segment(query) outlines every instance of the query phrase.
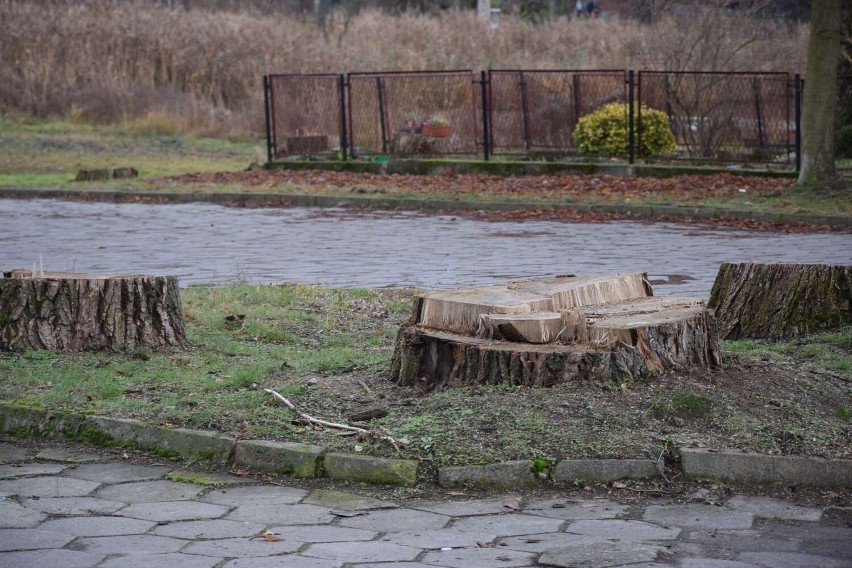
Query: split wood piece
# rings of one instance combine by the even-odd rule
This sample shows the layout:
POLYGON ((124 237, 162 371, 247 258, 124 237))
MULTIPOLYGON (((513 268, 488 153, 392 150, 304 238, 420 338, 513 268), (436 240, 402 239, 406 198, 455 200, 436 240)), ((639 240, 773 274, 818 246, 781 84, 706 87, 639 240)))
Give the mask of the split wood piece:
POLYGON ((801 264, 758 262, 722 263, 716 278, 708 306, 715 311, 719 336, 723 339, 757 338, 782 339, 826 329, 837 328, 852 323, 852 266, 816 264, 801 264))
POLYGON ((538 313, 512 315, 484 314, 480 320, 480 327, 477 334, 479 337, 517 342, 536 344, 545 344, 556 340, 562 328, 562 315, 556 312, 536 312, 538 313))
POLYGON ((141 347, 160 348, 188 348, 177 279, 173 276, 123 276, 76 273, 33 271, 14 269, 5 272, 0 284, 0 350, 22 351, 39 349, 73 351, 104 349, 131 350, 141 347))
POLYGON ((599 305, 653 296, 653 291, 645 273, 626 273, 624 274, 582 277, 559 277, 548 279, 517 282, 509 285, 510 289, 532 292, 552 299, 553 303, 552 311, 559 311, 579 307, 599 305))
POLYGON ((90 170, 79 170, 74 181, 98 181, 116 179, 130 179, 138 177, 138 170, 130 167, 120 167, 116 168, 109 168, 90 170))
POLYGON ((575 308, 561 312, 561 332, 559 336, 560 341, 566 343, 578 342, 583 343, 598 339, 590 339, 590 329, 598 319, 614 317, 656 313, 674 309, 697 307, 704 309, 703 301, 693 298, 662 296, 650 297, 624 301, 610 304, 575 308))

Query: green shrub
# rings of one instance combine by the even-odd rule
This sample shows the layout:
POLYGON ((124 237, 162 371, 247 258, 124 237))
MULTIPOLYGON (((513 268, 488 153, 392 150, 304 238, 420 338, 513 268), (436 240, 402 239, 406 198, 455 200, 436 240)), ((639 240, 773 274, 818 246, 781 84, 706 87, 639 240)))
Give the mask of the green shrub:
POLYGON ((845 159, 848 158, 852 159, 852 124, 847 124, 839 129, 836 134, 836 152, 835 154, 837 158, 845 159))
MULTIPOLYGON (((610 103, 599 108, 590 114, 580 118, 573 135, 575 147, 581 152, 625 157, 628 153, 628 120, 626 106, 622 103, 610 103)), ((642 126, 641 145, 637 149, 637 156, 646 157, 675 150, 675 138, 665 113, 643 106, 641 110, 642 126)), ((634 123, 638 126, 638 117, 634 106, 634 123)), ((641 142, 637 131, 636 142, 641 142)))

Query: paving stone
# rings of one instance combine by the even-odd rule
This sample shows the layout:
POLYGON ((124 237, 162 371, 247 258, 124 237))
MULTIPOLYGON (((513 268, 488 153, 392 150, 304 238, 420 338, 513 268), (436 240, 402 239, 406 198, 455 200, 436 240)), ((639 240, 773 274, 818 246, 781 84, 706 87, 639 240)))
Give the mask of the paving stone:
POLYGON ((362 562, 391 561, 412 561, 421 553, 421 549, 387 542, 370 541, 368 542, 321 543, 311 545, 300 555, 350 563, 362 562))
POLYGON ((647 507, 643 516, 644 520, 671 526, 676 526, 687 528, 734 529, 746 529, 751 528, 753 521, 753 514, 741 511, 734 511, 710 505, 696 504, 688 504, 686 505, 652 505, 647 507))
POLYGON ((420 560, 424 564, 434 566, 443 566, 453 568, 474 568, 519 567, 535 566, 534 554, 510 550, 490 548, 469 548, 467 549, 455 549, 447 551, 434 551, 427 554, 420 560))
POLYGON ((429 512, 400 509, 398 510, 385 510, 373 511, 366 515, 341 519, 339 525, 381 532, 400 532, 442 528, 448 524, 450 517, 429 512))
POLYGON ((360 563, 356 565, 355 564, 356 568, 423 568, 427 565, 417 562, 396 562, 392 563, 368 563, 364 564, 360 563))
POLYGON ((53 548, 62 548, 77 537, 67 533, 38 529, 7 529, 5 530, 0 530, 0 551, 25 550, 53 548))
POLYGON ((48 517, 45 514, 28 509, 13 501, 4 500, 0 502, 0 528, 31 528, 36 526, 48 517))
POLYGON ((335 518, 328 509, 312 505, 266 504, 251 504, 237 507, 226 517, 231 520, 263 522, 267 524, 290 525, 304 525, 329 523, 335 518))
POLYGON ((682 568, 756 568, 755 565, 737 561, 725 560, 706 558, 684 558, 680 560, 679 567, 682 568))
POLYGON ((657 546, 645 545, 627 541, 602 541, 583 546, 571 546, 552 549, 544 552, 538 560, 539 565, 566 568, 606 568, 642 562, 653 562, 664 548, 657 546))
POLYGON ((391 502, 360 495, 353 493, 331 490, 320 489, 311 492, 301 503, 321 506, 340 511, 357 511, 377 509, 397 508, 397 505, 391 502))
POLYGON ((139 481, 150 481, 160 479, 173 468, 166 466, 151 466, 116 463, 81 464, 75 468, 69 468, 65 475, 74 478, 100 482, 104 484, 109 484, 139 481))
POLYGON ((142 482, 126 483, 102 488, 94 495, 101 498, 129 503, 145 503, 186 500, 192 499, 205 489, 191 484, 168 481, 148 481, 142 482))
POLYGON ((92 497, 61 497, 55 498, 26 499, 22 503, 26 508, 52 515, 100 515, 111 514, 124 507, 124 503, 92 497))
POLYGON ((176 552, 186 545, 186 542, 178 539, 149 535, 130 535, 126 536, 115 536, 80 538, 67 547, 78 551, 109 555, 114 554, 140 555, 157 554, 176 552))
POLYGON ((14 494, 24 498, 36 496, 41 498, 58 497, 87 496, 101 486, 98 482, 67 478, 63 476, 57 477, 43 477, 7 480, 0 481, 0 494, 14 494))
POLYGON ((725 506, 736 510, 749 512, 758 517, 788 520, 811 521, 819 521, 823 513, 822 509, 796 506, 783 500, 765 497, 736 496, 726 501, 725 506))
POLYGON ((45 530, 64 532, 82 537, 107 536, 142 534, 150 530, 157 523, 141 520, 110 516, 96 516, 94 517, 70 517, 45 521, 40 527, 45 530))
POLYGON ((498 535, 481 532, 456 531, 452 529, 437 529, 413 532, 391 533, 381 539, 382 542, 388 542, 425 549, 432 549, 470 547, 475 547, 479 543, 490 543, 496 539, 498 535))
MULTIPOLYGON (((62 549, 46 549, 42 550, 15 552, 6 552, 0 555, 0 568, 43 568, 50 567, 73 568, 91 568, 103 560, 104 556, 95 554, 62 549)), ((124 568, 128 568, 125 563, 124 568)))
POLYGON ((573 522, 566 528, 565 532, 577 534, 582 534, 602 539, 633 541, 660 540, 675 540, 681 532, 681 528, 668 528, 647 522, 631 520, 581 520, 573 522))
MULTIPOLYGON (((816 554, 840 557, 850 559, 850 566, 852 566, 852 533, 852 524, 848 527, 832 527, 805 525, 801 525, 794 527, 784 527, 796 532, 797 537, 802 539, 801 551, 816 554)), ((766 550, 776 550, 767 548, 766 550)))
POLYGON ((752 530, 741 530, 735 531, 698 529, 698 530, 685 531, 680 535, 680 540, 699 543, 706 550, 715 553, 725 553, 716 555, 728 555, 743 551, 763 551, 767 550, 780 551, 799 551, 803 542, 797 538, 752 530))
POLYGON ((541 553, 549 549, 570 546, 584 546, 592 543, 601 541, 603 539, 586 535, 564 533, 561 532, 534 534, 529 535, 509 537, 500 539, 498 547, 527 552, 541 553))
POLYGON ((25 449, 13 444, 4 443, 0 443, 0 464, 5 464, 24 461, 27 459, 27 452, 25 449))
POLYGON ((269 530, 287 539, 312 543, 358 541, 367 541, 372 540, 377 536, 377 532, 367 530, 345 527, 341 527, 329 525, 309 525, 301 526, 296 525, 292 526, 274 527, 269 530))
MULTIPOLYGON (((233 560, 225 564, 222 568, 333 568, 336 564, 330 564, 329 560, 325 559, 313 558, 297 555, 281 555, 283 556, 245 558, 233 560)), ((386 567, 391 567, 393 564, 385 564, 386 567)))
POLYGON ((549 532, 557 532, 564 522, 560 520, 518 513, 510 514, 483 516, 461 518, 455 521, 452 526, 455 530, 474 532, 478 531, 498 534, 502 536, 509 536, 535 534, 549 532))
POLYGON ((611 501, 601 500, 591 500, 579 502, 572 502, 565 499, 534 499, 523 506, 523 512, 528 514, 537 515, 566 520, 591 520, 612 519, 627 513, 628 507, 611 501))
POLYGON ((40 460, 67 463, 84 463, 100 461, 101 457, 95 454, 90 454, 59 447, 54 448, 47 448, 43 449, 36 454, 35 458, 40 460))
POLYGON ((128 506, 120 511, 120 516, 159 522, 170 521, 169 522, 190 520, 213 519, 219 518, 229 511, 228 506, 192 501, 170 501, 172 502, 139 503, 128 506))
POLYGON ((205 502, 233 506, 256 504, 296 504, 308 495, 307 491, 296 488, 265 485, 267 486, 246 486, 215 489, 202 496, 199 500, 205 502))
POLYGON ((735 559, 741 562, 753 564, 761 567, 772 568, 850 568, 850 563, 848 559, 836 558, 825 556, 791 552, 746 552, 738 555, 735 559))
POLYGON ((33 464, 26 464, 4 465, 0 466, 0 478, 13 478, 26 476, 47 475, 55 475, 60 473, 68 466, 57 464, 43 464, 35 463, 33 464))
POLYGON ((137 555, 130 557, 117 557, 111 558, 102 564, 99 568, 212 568, 222 561, 222 559, 204 556, 199 556, 175 553, 168 554, 137 555))
POLYGON ((486 499, 481 499, 464 501, 442 502, 423 502, 407 503, 406 506, 410 508, 442 514, 455 517, 480 515, 504 513, 510 510, 506 505, 507 502, 521 502, 521 497, 517 495, 506 495, 508 496, 486 499))
POLYGON ((243 477, 227 474, 211 472, 200 472, 188 470, 176 469, 171 471, 166 475, 166 479, 174 481, 191 483, 195 485, 210 487, 221 487, 237 485, 244 485, 256 482, 251 477, 243 477))
POLYGON ((263 524, 220 519, 216 520, 177 522, 159 526, 151 533, 162 536, 168 536, 185 539, 215 539, 241 537, 252 537, 263 531, 267 525, 263 524))
POLYGON ((188 554, 193 554, 223 558, 230 557, 255 557, 270 556, 293 552, 299 549, 304 543, 289 539, 271 542, 261 538, 229 538, 225 539, 208 540, 192 543, 181 552, 188 554))

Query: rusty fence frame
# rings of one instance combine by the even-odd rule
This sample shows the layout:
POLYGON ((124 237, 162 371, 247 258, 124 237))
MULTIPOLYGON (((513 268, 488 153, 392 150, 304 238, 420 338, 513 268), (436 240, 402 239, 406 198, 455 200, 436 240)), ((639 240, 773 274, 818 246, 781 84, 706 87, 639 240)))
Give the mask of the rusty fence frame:
MULTIPOLYGON (((536 137, 536 123, 532 120, 529 95, 523 87, 528 77, 568 77, 573 84, 587 80, 616 79, 624 85, 617 96, 624 102, 628 125, 628 163, 634 164, 642 136, 642 107, 647 96, 649 78, 660 76, 734 78, 752 86, 756 111, 754 116, 736 116, 756 129, 759 147, 772 146, 775 155, 785 158, 763 160, 768 163, 794 164, 797 172, 800 166, 802 94, 804 82, 800 75, 781 72, 674 72, 639 70, 546 70, 494 69, 477 72, 463 69, 446 71, 368 72, 341 74, 285 74, 263 75, 268 160, 299 154, 291 142, 293 126, 307 117, 323 115, 323 125, 307 131, 320 131, 320 136, 307 136, 301 147, 308 147, 319 138, 316 148, 324 148, 325 138, 329 140, 324 152, 317 153, 343 160, 384 156, 429 155, 450 156, 477 155, 489 160, 492 155, 525 156, 547 153, 568 157, 575 154, 572 142, 563 131, 557 144, 536 137), (427 84, 437 79, 445 90, 448 78, 456 81, 453 102, 447 103, 440 92, 431 93, 421 88, 416 91, 419 98, 431 99, 437 109, 443 104, 459 123, 455 145, 433 146, 420 153, 400 149, 394 133, 400 129, 402 103, 385 100, 387 84, 407 80, 427 84), (783 96, 773 91, 770 100, 784 105, 783 109, 773 108, 775 121, 784 125, 779 139, 768 145, 761 116, 761 79, 784 82, 783 96), (281 108, 280 100, 286 97, 286 87, 295 89, 323 83, 323 102, 315 102, 316 97, 295 97, 296 101, 310 101, 309 108, 281 108), (514 138, 521 141, 513 146, 501 141, 495 109, 502 107, 520 111, 514 138), (355 146, 377 134, 367 135, 364 125, 354 118, 353 98, 370 107, 364 113, 375 115, 371 127, 380 133, 380 144, 355 146), (516 92, 499 93, 495 91, 495 79, 508 77, 510 84, 517 77, 516 92), (507 103, 500 96, 521 99, 507 103)), ((683 151, 666 159, 721 163, 760 161, 720 155, 709 159, 683 151)), ((570 133, 579 118, 587 114, 577 100, 576 88, 559 117, 573 119, 573 125, 562 129, 570 133)), ((675 113, 668 111, 673 132, 679 127, 675 113)), ((740 143, 746 150, 752 146, 740 143)), ((730 104, 745 105, 740 101, 730 104)))

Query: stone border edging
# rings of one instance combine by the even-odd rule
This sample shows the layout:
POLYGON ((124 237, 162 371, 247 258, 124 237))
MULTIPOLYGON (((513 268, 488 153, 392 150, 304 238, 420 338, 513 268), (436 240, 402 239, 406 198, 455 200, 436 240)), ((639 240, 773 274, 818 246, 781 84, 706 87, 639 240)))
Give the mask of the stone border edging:
POLYGON ((549 212, 570 211, 619 215, 642 219, 665 217, 682 218, 716 219, 794 224, 822 225, 841 228, 852 228, 852 216, 808 214, 794 214, 683 206, 655 205, 588 204, 567 201, 558 203, 541 203, 529 201, 497 202, 462 201, 447 199, 425 199, 398 197, 367 197, 299 194, 243 193, 183 193, 133 192, 93 189, 26 189, 0 188, 0 198, 34 199, 82 199, 92 201, 119 203, 145 201, 175 203, 235 203, 247 205, 286 207, 341 207, 380 210, 396 210, 442 212, 448 213, 478 211, 504 212, 534 210, 549 212))
MULTIPOLYGON (((141 421, 42 409, 0 402, 0 433, 21 437, 76 441, 93 445, 131 447, 164 457, 201 460, 247 468, 262 472, 293 475, 298 478, 321 478, 368 483, 411 486, 416 485, 419 461, 396 459, 326 451, 321 447, 307 444, 254 440, 240 440, 215 432, 159 426, 141 421)), ((852 487, 852 460, 829 459, 798 456, 775 456, 727 450, 680 448, 681 468, 687 479, 713 479, 744 483, 797 485, 827 487, 852 487)), ((514 488, 532 487, 547 479, 558 484, 570 483, 577 480, 606 483, 621 479, 644 479, 662 477, 663 462, 644 459, 569 459, 557 462, 549 471, 536 471, 532 461, 520 460, 485 465, 441 467, 438 473, 438 482, 442 487, 475 486, 514 488)))

